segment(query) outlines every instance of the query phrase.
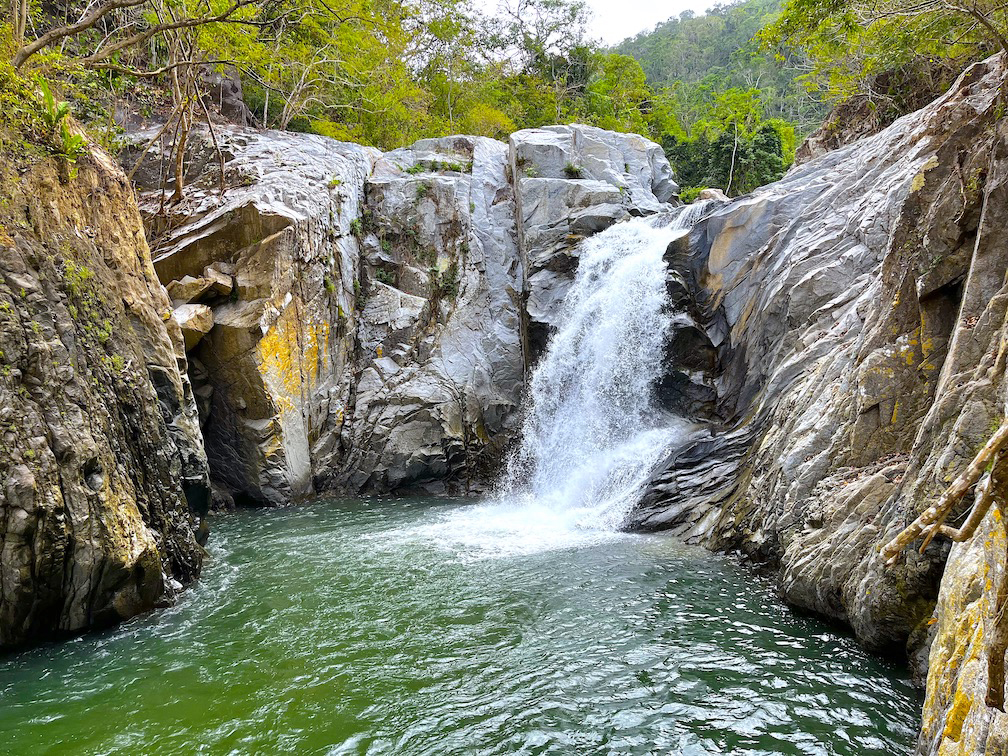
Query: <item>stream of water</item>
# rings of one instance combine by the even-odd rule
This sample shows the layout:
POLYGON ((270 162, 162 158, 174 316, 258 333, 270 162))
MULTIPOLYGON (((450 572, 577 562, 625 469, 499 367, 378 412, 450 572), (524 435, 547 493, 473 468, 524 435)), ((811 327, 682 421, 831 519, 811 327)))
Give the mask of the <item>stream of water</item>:
POLYGON ((653 390, 662 370, 664 350, 676 315, 667 304, 665 250, 675 237, 685 234, 703 211, 703 202, 663 215, 620 223, 582 242, 575 279, 564 300, 557 328, 530 379, 520 447, 512 458, 500 486, 500 498, 536 509, 549 509, 582 527, 617 528, 637 498, 639 491, 670 442, 688 431, 689 423, 658 410, 653 390))
POLYGON ((814 620, 797 617, 781 606, 772 589, 730 560, 664 537, 571 529, 543 514, 516 519, 493 503, 475 507, 453 501, 325 501, 290 510, 245 512, 217 520, 205 577, 175 606, 105 632, 0 658, 0 750, 11 754, 175 753, 498 754, 908 754, 920 706, 902 668, 870 657, 850 639, 814 620))

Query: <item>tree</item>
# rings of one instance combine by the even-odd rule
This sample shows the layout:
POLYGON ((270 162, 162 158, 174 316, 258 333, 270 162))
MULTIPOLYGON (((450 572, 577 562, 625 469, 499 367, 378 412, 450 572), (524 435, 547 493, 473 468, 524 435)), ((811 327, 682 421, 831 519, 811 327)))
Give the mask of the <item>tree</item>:
POLYGON ((666 133, 662 138, 663 146, 684 187, 719 187, 730 196, 737 196, 779 179, 793 160, 796 140, 794 125, 779 119, 764 120, 759 90, 732 88, 713 96, 704 114, 693 126, 689 135, 666 133))
POLYGON ((759 35, 765 49, 775 49, 781 57, 799 49, 808 63, 802 79, 807 86, 822 93, 827 100, 836 103, 858 95, 892 110, 893 118, 942 92, 969 62, 982 59, 998 49, 1008 50, 1008 7, 997 0, 788 0, 779 18, 759 35), (921 93, 919 97, 907 98, 907 89, 921 93))
POLYGON ((647 109, 651 96, 644 73, 639 63, 630 56, 615 54, 602 55, 598 73, 589 84, 587 93, 588 109, 593 121, 603 128, 619 131, 645 133, 648 129, 642 109, 647 109))

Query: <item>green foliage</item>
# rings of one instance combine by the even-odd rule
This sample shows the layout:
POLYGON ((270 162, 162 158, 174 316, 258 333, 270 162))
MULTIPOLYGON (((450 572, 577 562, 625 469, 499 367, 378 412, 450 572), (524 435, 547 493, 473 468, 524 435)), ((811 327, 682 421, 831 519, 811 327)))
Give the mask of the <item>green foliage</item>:
POLYGON ((661 141, 683 187, 720 187, 731 197, 746 193, 758 187, 781 178, 794 156, 796 137, 793 125, 778 119, 762 120, 758 92, 733 90, 720 97, 708 117, 697 123, 692 134, 685 137, 667 133, 661 141))
POLYGON ((581 167, 568 162, 564 168, 564 172, 567 177, 573 179, 578 179, 582 177, 583 171, 581 167))
POLYGON ((686 203, 692 203, 697 199, 701 191, 702 191, 708 187, 704 187, 699 186, 695 187, 687 187, 682 189, 679 196, 682 201, 686 203))
POLYGON ((459 287, 459 269, 458 262, 453 260, 443 272, 436 268, 431 268, 432 299, 439 300, 445 298, 453 299, 458 295, 459 287))
POLYGON ((64 101, 57 102, 47 81, 40 76, 37 81, 42 95, 40 114, 43 123, 48 133, 54 134, 59 126, 65 126, 64 121, 70 112, 70 104, 64 101))
POLYGON ((86 140, 81 136, 71 131, 64 120, 60 125, 59 155, 69 163, 74 164, 78 157, 86 151, 86 140))
POLYGON ((701 17, 687 11, 617 46, 616 52, 632 56, 640 63, 650 86, 665 99, 657 115, 664 122, 651 125, 657 136, 667 133, 683 136, 674 126, 690 133, 694 123, 702 118, 715 98, 729 90, 758 90, 765 117, 783 119, 795 124, 800 134, 806 134, 820 124, 826 110, 798 79, 807 66, 804 56, 793 51, 784 51, 779 55, 763 47, 757 37, 766 25, 773 22, 780 10, 781 0, 744 0, 716 5, 701 17), (675 124, 668 118, 674 116, 675 124))
MULTIPOLYGON (((622 132, 636 132, 667 144, 690 143, 696 150, 679 149, 679 161, 695 159, 703 176, 722 175, 711 155, 721 154, 724 131, 738 132, 746 146, 741 177, 730 182, 738 192, 756 177, 780 173, 755 135, 762 123, 777 122, 784 165, 791 161, 797 136, 819 121, 818 104, 792 81, 797 64, 782 63, 750 40, 777 11, 779 0, 751 0, 715 8, 705 17, 684 14, 607 52, 586 38, 587 8, 583 0, 504 0, 500 15, 488 15, 462 0, 253 0, 228 21, 188 26, 180 41, 199 59, 234 62, 227 71, 239 71, 246 101, 260 125, 319 134, 389 149, 424 138, 463 132, 503 139, 514 130, 556 123, 582 122, 622 132)), ((153 115, 180 104, 168 93, 171 75, 149 76, 142 72, 172 67, 178 48, 166 37, 154 35, 144 45, 124 45, 98 69, 80 61, 105 44, 128 40, 127 32, 105 29, 82 31, 34 57, 59 72, 79 119, 97 118, 122 98, 135 110, 153 115)), ((70 109, 42 85, 41 119, 52 125, 57 150, 71 166, 86 147, 82 137, 60 127, 70 109)), ((471 172, 471 164, 461 160, 419 162, 404 170, 411 175, 437 171, 471 172)), ((215 0, 172 6, 171 15, 192 19, 230 6, 215 0)), ((164 9, 146 0, 134 25, 139 29, 161 23, 164 9)), ((111 122, 102 124, 105 144, 114 145, 118 133, 111 122)), ((365 221, 358 219, 349 228, 357 238, 368 234, 365 221)), ((564 174, 577 179, 582 167, 571 164, 564 174)), ((55 17, 39 21, 38 29, 63 22, 55 17)), ((533 166, 521 167, 527 176, 537 175, 533 166)), ((418 185, 417 200, 429 190, 418 185)))
POLYGON ((65 283, 70 294, 78 300, 85 299, 93 295, 90 287, 94 276, 93 272, 85 266, 79 265, 72 260, 67 259, 63 263, 63 275, 65 283))
POLYGON ((383 268, 378 268, 375 272, 376 279, 382 283, 391 286, 395 286, 396 277, 394 271, 387 270, 383 268))
POLYGON ((889 121, 926 103, 945 90, 964 67, 1007 45, 1008 21, 1004 6, 985 0, 964 4, 899 0, 786 0, 781 15, 758 34, 764 50, 776 52, 779 58, 798 53, 808 62, 799 82, 809 91, 817 93, 829 102, 838 103, 860 96, 883 111, 878 118, 889 121))

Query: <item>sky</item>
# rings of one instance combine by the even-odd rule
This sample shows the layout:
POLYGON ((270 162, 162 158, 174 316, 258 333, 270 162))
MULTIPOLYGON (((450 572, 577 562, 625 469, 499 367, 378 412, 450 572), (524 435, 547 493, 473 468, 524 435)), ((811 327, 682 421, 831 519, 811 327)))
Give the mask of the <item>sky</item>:
POLYGON ((642 31, 651 30, 656 24, 678 15, 686 10, 691 10, 700 15, 715 4, 714 0, 586 0, 592 11, 593 18, 590 28, 590 36, 601 41, 605 45, 613 45, 642 31))
MULTIPOLYGON (((611 46, 642 31, 650 31, 657 24, 688 10, 700 15, 715 4, 716 0, 585 0, 591 11, 592 19, 589 28, 589 37, 600 42, 605 46, 611 46)), ((500 0, 474 0, 474 4, 486 12, 495 13, 500 0)))

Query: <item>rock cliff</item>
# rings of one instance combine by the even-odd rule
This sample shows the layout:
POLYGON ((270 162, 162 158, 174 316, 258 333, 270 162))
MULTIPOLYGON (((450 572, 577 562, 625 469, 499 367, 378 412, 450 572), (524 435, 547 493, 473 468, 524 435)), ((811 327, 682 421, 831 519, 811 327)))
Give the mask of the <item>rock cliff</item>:
POLYGON ((4 133, 0 151, 0 327, 0 648, 114 622, 170 600, 176 591, 199 575, 203 553, 195 538, 196 516, 206 512, 209 496, 207 467, 192 391, 185 374, 186 360, 181 331, 171 318, 170 303, 152 268, 142 222, 125 175, 100 150, 80 161, 76 176, 70 177, 68 167, 17 134, 4 133))
POLYGON ((385 154, 321 137, 218 128, 219 155, 209 135, 195 140, 188 159, 186 199, 173 204, 160 192, 163 177, 156 143, 135 176, 154 245, 154 265, 174 302, 174 315, 185 334, 213 483, 221 499, 280 505, 316 491, 377 492, 416 490, 466 492, 485 486, 517 431, 526 368, 545 343, 554 304, 562 297, 576 267, 577 241, 625 217, 660 211, 679 191, 660 147, 644 138, 581 126, 565 126, 516 132, 507 144, 484 138, 461 136, 423 141, 385 154))
POLYGON ((780 588, 788 603, 848 623, 866 646, 880 651, 906 645, 918 672, 928 674, 920 753, 1004 752, 1005 714, 985 706, 984 618, 990 617, 996 575, 1005 568, 1004 525, 991 513, 984 523, 986 537, 969 544, 932 543, 921 555, 910 549, 891 570, 882 566, 878 548, 923 510, 965 466, 1005 416, 1004 387, 1008 253, 1003 234, 1008 205, 1005 194, 1004 60, 998 56, 966 71, 944 97, 876 134, 805 163, 777 183, 713 211, 669 251, 670 291, 680 291, 702 332, 702 345, 712 356, 712 382, 717 394, 709 431, 673 450, 629 524, 634 527, 669 529, 715 548, 736 548, 778 570, 780 588))

